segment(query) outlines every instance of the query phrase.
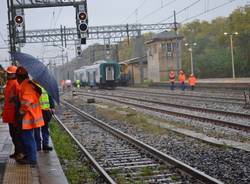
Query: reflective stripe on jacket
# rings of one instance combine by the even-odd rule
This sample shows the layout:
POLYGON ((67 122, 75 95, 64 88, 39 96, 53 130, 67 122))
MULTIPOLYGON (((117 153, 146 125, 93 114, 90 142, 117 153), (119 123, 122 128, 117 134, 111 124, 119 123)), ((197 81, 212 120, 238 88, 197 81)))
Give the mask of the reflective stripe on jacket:
POLYGON ((43 126, 44 124, 41 108, 39 101, 39 94, 35 91, 34 87, 29 81, 29 79, 27 79, 23 81, 20 86, 19 98, 21 105, 19 110, 22 115, 23 113, 22 124, 22 129, 31 129, 43 126))
POLYGON ((2 118, 3 122, 8 123, 15 123, 15 105, 17 98, 20 87, 17 81, 18 80, 7 80, 6 87, 4 91, 4 103, 3 107, 2 118))

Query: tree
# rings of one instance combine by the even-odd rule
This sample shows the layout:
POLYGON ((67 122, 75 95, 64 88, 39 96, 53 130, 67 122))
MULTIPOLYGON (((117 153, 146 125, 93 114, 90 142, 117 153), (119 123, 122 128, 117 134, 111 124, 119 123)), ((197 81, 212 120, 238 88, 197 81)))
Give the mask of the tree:
POLYGON ((184 45, 185 42, 191 43, 196 41, 197 46, 193 48, 193 55, 195 70, 196 75, 201 78, 218 77, 231 77, 232 75, 231 61, 230 46, 230 42, 228 37, 227 37, 222 33, 227 32, 239 32, 239 35, 233 37, 234 42, 235 60, 235 67, 236 77, 245 77, 250 76, 250 6, 246 5, 245 7, 241 7, 233 11, 229 17, 219 17, 215 19, 210 22, 204 21, 201 22, 198 20, 183 25, 180 31, 185 38, 182 48, 183 53, 182 55, 183 67, 185 71, 190 72, 190 60, 189 53, 187 49, 184 45))

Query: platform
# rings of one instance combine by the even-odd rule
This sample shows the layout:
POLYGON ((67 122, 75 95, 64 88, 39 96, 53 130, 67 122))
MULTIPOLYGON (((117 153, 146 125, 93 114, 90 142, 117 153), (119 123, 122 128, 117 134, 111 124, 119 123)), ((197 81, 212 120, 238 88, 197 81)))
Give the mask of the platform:
MULTIPOLYGON (((197 79, 196 84, 196 89, 214 88, 215 89, 225 89, 242 90, 249 90, 250 88, 250 78, 234 78, 236 79, 230 78, 211 78, 207 79, 197 79)), ((165 81, 163 82, 156 82, 150 85, 160 87, 170 87, 170 83, 169 81, 165 81)), ((177 85, 178 87, 179 83, 176 79, 175 84, 176 87, 177 85)), ((186 80, 185 83, 188 88, 188 80, 186 80)))
POLYGON ((4 124, 0 121, 0 183, 7 184, 14 184, 12 183, 19 184, 68 184, 67 180, 64 174, 62 169, 58 158, 55 151, 45 152, 41 151, 37 153, 38 163, 36 167, 32 168, 28 165, 23 165, 17 164, 14 159, 9 159, 9 155, 13 152, 13 146, 9 134, 8 129, 8 125, 4 124))

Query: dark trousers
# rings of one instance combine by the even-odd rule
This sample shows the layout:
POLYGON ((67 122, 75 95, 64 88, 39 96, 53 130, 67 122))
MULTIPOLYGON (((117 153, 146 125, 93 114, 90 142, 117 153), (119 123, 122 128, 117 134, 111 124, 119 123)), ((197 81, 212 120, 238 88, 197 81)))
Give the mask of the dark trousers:
POLYGON ((183 82, 180 83, 181 87, 181 90, 184 91, 185 89, 185 83, 183 82))
POLYGON ((42 110, 44 122, 45 122, 45 125, 40 128, 38 128, 34 129, 34 133, 37 146, 37 149, 40 150, 41 148, 41 142, 43 146, 49 146, 49 123, 52 117, 51 111, 49 110, 42 110), (42 140, 41 137, 41 131, 42 133, 42 140))
POLYGON ((174 82, 172 80, 171 85, 171 90, 174 90, 174 82))
POLYGON ((31 130, 22 130, 22 136, 23 142, 25 149, 25 153, 28 161, 32 162, 36 162, 37 159, 36 154, 37 151, 36 144, 33 133, 33 129, 29 129, 31 130))
POLYGON ((10 123, 8 124, 9 126, 9 132, 12 139, 12 141, 14 145, 14 150, 15 148, 14 153, 16 154, 21 153, 25 153, 25 149, 22 141, 22 129, 21 125, 16 126, 12 126, 14 125, 10 123))

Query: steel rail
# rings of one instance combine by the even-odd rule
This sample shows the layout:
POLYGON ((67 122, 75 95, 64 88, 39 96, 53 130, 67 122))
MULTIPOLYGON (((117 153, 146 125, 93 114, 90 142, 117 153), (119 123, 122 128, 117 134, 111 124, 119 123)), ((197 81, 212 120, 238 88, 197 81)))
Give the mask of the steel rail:
POLYGON ((179 117, 183 117, 197 120, 207 122, 218 125, 223 125, 227 127, 242 130, 249 132, 250 130, 250 126, 248 125, 241 124, 227 121, 220 120, 212 118, 208 118, 195 115, 191 114, 177 112, 175 111, 171 111, 155 107, 148 106, 125 101, 120 100, 109 97, 106 97, 93 94, 85 94, 85 95, 105 99, 110 100, 121 103, 129 105, 131 105, 145 109, 153 110, 154 111, 159 112, 166 113, 170 115, 174 115, 179 117))
MULTIPOLYGON (((111 97, 116 97, 129 99, 142 101, 145 102, 158 104, 163 105, 175 107, 180 108, 184 108, 190 110, 195 110, 199 112, 206 112, 218 114, 223 115, 228 115, 228 114, 242 118, 246 118, 250 119, 250 114, 246 114, 237 112, 227 111, 217 110, 209 108, 194 107, 194 106, 181 105, 167 102, 162 102, 153 100, 149 100, 143 99, 132 97, 117 95, 112 95, 113 96, 111 97)), ((81 94, 82 92, 77 92, 81 94)), ((86 93, 83 92, 85 95, 86 93)), ((108 96, 112 96, 110 95, 108 95, 108 96)), ((106 95, 108 94, 104 94, 106 95)))
POLYGON ((124 133, 114 128, 102 121, 90 115, 76 107, 69 103, 64 100, 62 100, 62 104, 69 106, 69 107, 80 115, 86 118, 95 122, 101 127, 116 136, 126 140, 137 147, 144 150, 154 158, 162 160, 164 163, 173 165, 181 171, 182 171, 194 177, 203 182, 210 184, 222 184, 222 182, 198 170, 174 158, 157 150, 154 148, 136 139, 131 136, 124 133))
POLYGON ((91 155, 82 145, 68 129, 61 121, 56 115, 53 115, 54 118, 65 130, 76 143, 87 158, 93 165, 96 170, 105 180, 107 182, 111 184, 116 184, 116 183, 108 174, 98 163, 91 155))
MULTIPOLYGON (((187 94, 180 94, 164 93, 157 92, 141 91, 134 91, 122 89, 122 91, 126 91, 130 93, 134 93, 141 92, 149 94, 154 94, 168 96, 179 96, 184 97, 182 96, 188 97, 203 98, 205 97, 203 96, 196 95, 190 94, 191 95, 187 94)), ((244 100, 243 96, 242 98, 238 98, 224 97, 215 97, 209 96, 205 98, 211 98, 211 100, 207 100, 209 101, 216 102, 218 101, 212 99, 229 100, 236 101, 238 102, 231 102, 231 103, 242 104, 243 104, 244 100), (242 103, 241 103, 238 101, 242 101, 242 103)), ((224 102, 222 103, 226 103, 228 102, 224 102)), ((220 102, 219 100, 218 102, 220 102)))

